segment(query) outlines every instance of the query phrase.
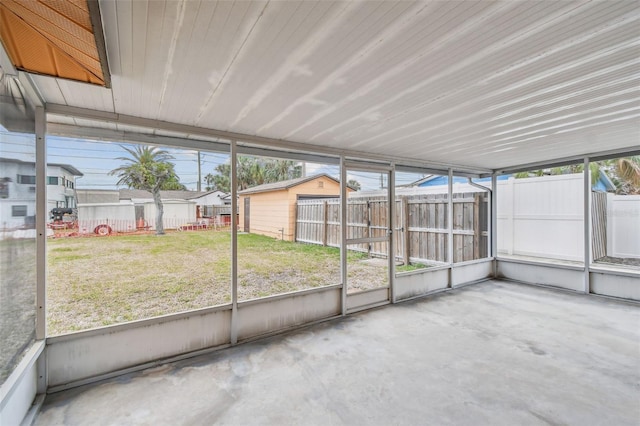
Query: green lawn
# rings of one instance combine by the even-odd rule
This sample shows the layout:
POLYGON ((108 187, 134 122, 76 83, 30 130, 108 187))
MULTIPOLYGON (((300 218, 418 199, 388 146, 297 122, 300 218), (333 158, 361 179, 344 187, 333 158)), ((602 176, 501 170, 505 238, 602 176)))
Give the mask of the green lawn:
MULTIPOLYGON (((163 236, 143 235, 61 238, 48 240, 48 259, 47 314, 49 335, 53 335, 199 308, 229 303, 231 298, 230 232, 208 230, 191 232, 169 233, 163 236)), ((239 301, 298 290, 340 283, 339 249, 281 241, 255 234, 239 234, 238 239, 238 287, 239 301)), ((385 285, 387 270, 383 262, 372 262, 363 254, 350 252, 348 256, 349 289, 354 291, 385 285)))

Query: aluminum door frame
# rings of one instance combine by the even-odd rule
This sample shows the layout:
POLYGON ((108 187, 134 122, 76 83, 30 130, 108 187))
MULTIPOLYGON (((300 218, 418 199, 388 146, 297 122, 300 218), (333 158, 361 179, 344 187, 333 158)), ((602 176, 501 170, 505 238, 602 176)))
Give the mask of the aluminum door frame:
POLYGON ((395 176, 393 164, 378 164, 342 161, 341 166, 341 221, 344 225, 341 229, 342 240, 341 249, 341 263, 343 282, 343 314, 350 313, 394 302, 394 282, 395 270, 394 241, 393 230, 395 225, 394 221, 395 199, 395 176), (347 171, 354 171, 382 173, 387 175, 387 232, 385 237, 374 237, 351 239, 347 239, 347 199, 348 195, 347 188, 347 171), (347 267, 347 249, 350 244, 387 242, 388 274, 388 286, 363 291, 347 295, 348 286, 347 267))

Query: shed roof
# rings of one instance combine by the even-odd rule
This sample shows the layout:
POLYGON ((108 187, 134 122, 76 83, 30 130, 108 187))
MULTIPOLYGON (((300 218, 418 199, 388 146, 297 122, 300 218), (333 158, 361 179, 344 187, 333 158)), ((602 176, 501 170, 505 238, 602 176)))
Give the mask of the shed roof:
MULTIPOLYGON (((214 191, 199 191, 177 190, 167 190, 165 191, 160 191, 161 199, 175 199, 188 200, 206 195, 214 191)), ((120 189, 120 199, 131 199, 138 198, 142 199, 147 198, 154 198, 151 192, 145 190, 131 189, 120 189)))
POLYGON ((275 191, 283 190, 291 188, 301 184, 307 182, 320 178, 327 178, 339 184, 339 181, 327 174, 324 173, 315 175, 282 181, 273 183, 269 183, 260 185, 243 190, 238 192, 239 195, 244 195, 256 193, 275 191))
POLYGON ((117 190, 85 189, 76 189, 77 200, 78 204, 108 203, 119 203, 119 194, 117 190))

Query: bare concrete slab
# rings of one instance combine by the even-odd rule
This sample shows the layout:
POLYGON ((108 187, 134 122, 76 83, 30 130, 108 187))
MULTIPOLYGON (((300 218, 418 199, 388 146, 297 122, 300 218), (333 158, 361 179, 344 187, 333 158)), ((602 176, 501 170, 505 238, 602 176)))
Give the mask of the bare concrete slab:
POLYGON ((378 309, 199 357, 48 396, 35 425, 197 425, 212 424, 249 425, 408 424, 465 425, 640 425, 640 305, 504 282, 491 281, 428 298, 378 309))

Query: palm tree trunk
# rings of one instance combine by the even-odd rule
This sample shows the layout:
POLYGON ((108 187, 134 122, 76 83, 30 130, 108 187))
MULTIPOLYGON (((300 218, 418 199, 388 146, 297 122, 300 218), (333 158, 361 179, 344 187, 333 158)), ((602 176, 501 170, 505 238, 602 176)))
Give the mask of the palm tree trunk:
POLYGON ((165 233, 163 222, 163 205, 161 199, 159 190, 153 190, 153 197, 156 209, 156 235, 164 235, 165 233))

